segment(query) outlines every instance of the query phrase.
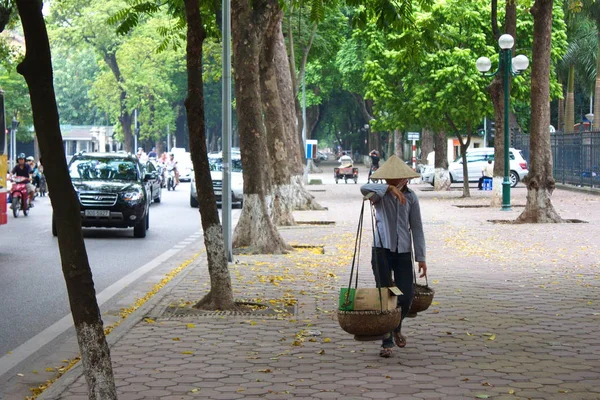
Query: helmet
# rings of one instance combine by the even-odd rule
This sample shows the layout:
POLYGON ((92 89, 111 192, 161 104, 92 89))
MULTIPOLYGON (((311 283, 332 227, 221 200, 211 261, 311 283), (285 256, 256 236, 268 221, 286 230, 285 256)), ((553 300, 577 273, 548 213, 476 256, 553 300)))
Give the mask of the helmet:
POLYGON ((26 159, 26 157, 24 153, 20 153, 17 157, 17 160, 22 159, 26 159))
POLYGON ((34 161, 34 157, 32 156, 28 156, 26 159, 26 161, 34 161))

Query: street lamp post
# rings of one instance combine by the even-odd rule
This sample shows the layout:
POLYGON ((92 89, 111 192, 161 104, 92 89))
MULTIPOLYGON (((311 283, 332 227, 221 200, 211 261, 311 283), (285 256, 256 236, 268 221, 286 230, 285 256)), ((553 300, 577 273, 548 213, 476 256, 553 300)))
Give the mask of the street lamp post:
POLYGON ((510 97, 509 88, 510 77, 518 75, 528 67, 529 61, 527 57, 522 54, 512 58, 512 48, 514 44, 514 40, 512 36, 508 34, 503 34, 498 41, 500 47, 499 62, 498 68, 494 73, 486 74, 491 69, 491 62, 489 58, 485 57, 481 57, 477 59, 476 64, 478 71, 489 77, 494 76, 502 71, 504 95, 504 174, 502 186, 502 211, 511 211, 511 205, 510 192, 511 186, 509 174, 510 174, 509 157, 509 143, 510 139, 509 134, 509 111, 510 97))

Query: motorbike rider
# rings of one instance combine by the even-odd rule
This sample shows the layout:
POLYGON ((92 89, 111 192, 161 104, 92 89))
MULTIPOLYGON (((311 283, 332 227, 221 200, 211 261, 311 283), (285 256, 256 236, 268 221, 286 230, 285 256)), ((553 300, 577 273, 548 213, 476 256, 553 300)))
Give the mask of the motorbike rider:
POLYGON ((167 159, 166 165, 167 169, 172 168, 174 172, 175 176, 175 185, 179 185, 179 173, 177 167, 177 162, 174 158, 174 154, 170 152, 169 157, 168 161, 167 159))
POLYGON ((17 158, 18 163, 11 172, 11 180, 15 177, 23 177, 28 179, 28 182, 26 184, 27 190, 29 197, 29 201, 30 207, 33 207, 33 202, 35 195, 35 186, 31 182, 31 175, 33 172, 30 165, 26 163, 26 157, 24 153, 20 153, 17 158))
POLYGON ((371 174, 376 171, 379 167, 380 158, 377 151, 376 150, 372 150, 369 155, 371 159, 371 166, 369 172, 368 181, 370 181, 371 174))
POLYGON ((346 152, 342 152, 342 156, 339 158, 340 166, 345 168, 346 167, 352 167, 353 165, 353 161, 351 157, 347 155, 347 153, 346 152))

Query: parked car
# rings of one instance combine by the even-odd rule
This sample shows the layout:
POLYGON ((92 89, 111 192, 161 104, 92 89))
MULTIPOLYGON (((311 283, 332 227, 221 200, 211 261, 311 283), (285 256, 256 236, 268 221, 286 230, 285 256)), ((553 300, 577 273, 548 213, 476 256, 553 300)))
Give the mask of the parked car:
MULTIPOLYGON (((241 207, 243 204, 243 175, 242 171, 241 158, 236 157, 232 157, 231 162, 231 192, 232 204, 235 203, 241 207)), ((222 182, 223 178, 222 169, 222 158, 213 157, 209 157, 209 163, 212 182, 214 191, 218 205, 222 204, 222 182)), ((195 180, 194 176, 192 176, 190 192, 190 207, 198 207, 198 198, 196 190, 195 180)))
POLYGON ((147 184, 151 200, 157 203, 161 203, 162 187, 162 174, 156 160, 150 159, 145 163, 144 168, 144 173, 150 175, 147 184))
MULTIPOLYGON (((148 190, 148 183, 153 177, 150 173, 144 173, 144 169, 135 155, 128 153, 79 153, 72 158, 69 164, 69 173, 80 203, 82 227, 102 227, 125 228, 133 227, 133 233, 134 237, 142 238, 146 236, 146 231, 149 227, 149 208, 151 200, 148 190)), ((52 234, 57 237, 56 222, 53 216, 52 223, 52 234)))
MULTIPOLYGON (((490 147, 484 148, 475 148, 467 151, 468 178, 470 182, 478 182, 483 169, 489 160, 494 160, 494 148, 490 147)), ((526 161, 523 157, 520 150, 509 148, 509 163, 511 187, 515 187, 528 173, 528 166, 526 161)), ((463 182, 463 166, 462 155, 449 165, 449 171, 452 182, 463 182)), ((433 180, 429 183, 433 184, 433 180)))

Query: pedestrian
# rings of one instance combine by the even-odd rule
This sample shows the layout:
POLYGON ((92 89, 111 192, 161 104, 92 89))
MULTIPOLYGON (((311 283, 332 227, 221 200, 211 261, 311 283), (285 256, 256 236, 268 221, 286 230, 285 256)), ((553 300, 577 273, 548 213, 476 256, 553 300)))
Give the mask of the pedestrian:
POLYGON ((483 190, 483 182, 485 178, 489 178, 492 179, 493 177, 493 161, 490 159, 488 159, 488 162, 482 170, 482 175, 479 179, 478 184, 478 190, 483 190))
POLYGON ((360 157, 360 153, 357 149, 354 154, 354 161, 357 163, 359 163, 360 157))
POLYGON ((398 305, 401 309, 401 321, 397 328, 383 336, 380 356, 386 358, 391 357, 394 344, 402 348, 406 346, 407 339, 401 332, 402 322, 408 313, 414 296, 412 251, 414 247, 414 258, 418 264, 418 269, 421 277, 425 277, 427 273, 425 241, 418 198, 413 190, 407 187, 409 179, 419 177, 417 173, 407 166, 405 162, 393 154, 378 170, 373 173, 372 178, 385 180, 386 184, 367 183, 361 187, 362 194, 370 200, 375 209, 375 228, 371 262, 377 287, 389 287, 394 285, 398 287, 402 293, 398 298, 398 305))

